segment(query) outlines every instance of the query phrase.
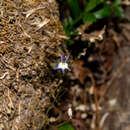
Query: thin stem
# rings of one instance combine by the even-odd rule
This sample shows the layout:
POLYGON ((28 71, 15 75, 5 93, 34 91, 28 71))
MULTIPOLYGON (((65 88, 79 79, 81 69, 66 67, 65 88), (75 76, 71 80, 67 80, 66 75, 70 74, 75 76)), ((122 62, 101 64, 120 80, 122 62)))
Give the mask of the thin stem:
POLYGON ((92 84, 94 88, 94 98, 96 106, 96 114, 97 118, 98 130, 101 130, 100 123, 100 114, 98 109, 99 107, 99 103, 97 95, 97 91, 95 82, 93 76, 93 74, 90 74, 90 79, 91 77, 92 84))

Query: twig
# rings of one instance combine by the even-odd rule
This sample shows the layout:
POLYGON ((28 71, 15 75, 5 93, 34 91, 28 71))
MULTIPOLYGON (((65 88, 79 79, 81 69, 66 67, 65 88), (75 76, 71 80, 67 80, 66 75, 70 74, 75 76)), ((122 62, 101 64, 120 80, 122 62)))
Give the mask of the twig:
POLYGON ((92 74, 88 75, 90 76, 92 83, 92 84, 94 88, 94 98, 96 106, 96 114, 97 118, 98 130, 101 130, 100 125, 100 114, 98 110, 99 104, 97 97, 97 92, 95 82, 92 74))
POLYGON ((3 76, 0 77, 0 80, 5 78, 5 76, 9 74, 9 72, 5 72, 3 75, 3 76))
POLYGON ((19 107, 18 111, 19 115, 19 123, 21 119, 20 115, 22 114, 20 114, 21 112, 21 102, 19 102, 19 107))
POLYGON ((108 112, 104 114, 100 122, 100 124, 101 128, 102 128, 105 121, 109 114, 108 112))
POLYGON ((12 101, 10 95, 9 88, 8 91, 8 98, 10 102, 12 107, 14 108, 13 102, 12 101))

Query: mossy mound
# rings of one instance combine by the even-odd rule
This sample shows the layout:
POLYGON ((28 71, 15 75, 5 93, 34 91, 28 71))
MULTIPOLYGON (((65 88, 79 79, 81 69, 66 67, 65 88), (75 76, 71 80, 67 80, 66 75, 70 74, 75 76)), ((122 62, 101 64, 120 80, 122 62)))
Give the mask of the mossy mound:
POLYGON ((28 129, 33 130, 37 130, 42 128, 44 124, 45 120, 45 110, 50 103, 50 97, 54 96, 58 86, 59 80, 60 79, 56 79, 56 75, 51 65, 51 64, 56 62, 57 56, 61 53, 65 53, 66 50, 63 44, 63 39, 59 36, 64 35, 64 32, 60 22, 59 21, 59 17, 58 6, 54 0, 13 0, 1 0, 0 3, 0 118, 0 129, 7 130, 26 130, 28 129))

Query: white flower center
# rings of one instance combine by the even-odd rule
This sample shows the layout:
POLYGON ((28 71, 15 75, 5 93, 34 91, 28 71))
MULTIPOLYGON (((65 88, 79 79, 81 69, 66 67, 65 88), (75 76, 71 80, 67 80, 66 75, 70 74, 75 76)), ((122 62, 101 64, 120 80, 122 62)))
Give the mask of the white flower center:
POLYGON ((68 68, 68 64, 64 62, 60 62, 58 66, 59 68, 64 69, 68 68))

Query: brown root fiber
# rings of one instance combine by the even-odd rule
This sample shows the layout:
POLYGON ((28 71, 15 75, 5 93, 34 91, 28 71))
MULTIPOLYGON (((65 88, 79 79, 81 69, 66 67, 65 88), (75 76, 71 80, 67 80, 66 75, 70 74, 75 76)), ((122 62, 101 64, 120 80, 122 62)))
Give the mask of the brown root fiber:
POLYGON ((44 125, 44 121, 46 117, 45 113, 45 109, 49 106, 50 102, 50 97, 54 96, 56 90, 58 86, 59 81, 56 77, 57 74, 53 71, 52 63, 55 63, 59 53, 66 53, 66 49, 63 44, 63 39, 58 37, 64 35, 64 32, 60 22, 59 21, 59 17, 58 6, 54 0, 46 1, 48 0, 1 0, 0 3, 0 129, 5 130, 36 130, 40 129, 44 125))

